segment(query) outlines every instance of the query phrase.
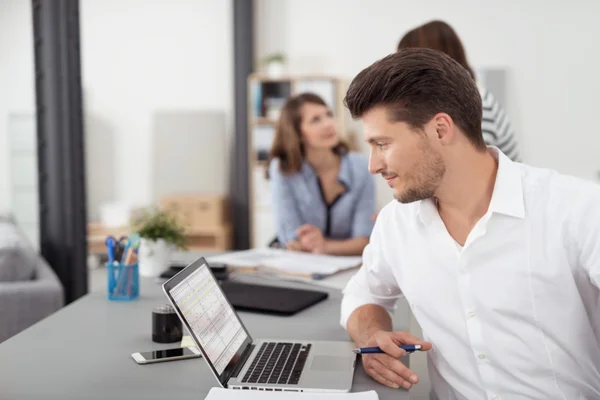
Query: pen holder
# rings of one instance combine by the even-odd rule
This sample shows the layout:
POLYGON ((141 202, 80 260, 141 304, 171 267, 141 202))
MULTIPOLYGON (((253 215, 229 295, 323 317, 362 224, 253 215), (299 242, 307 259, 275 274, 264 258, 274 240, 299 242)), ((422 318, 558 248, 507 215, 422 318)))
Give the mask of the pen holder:
POLYGON ((127 265, 119 263, 106 263, 107 275, 107 281, 108 299, 116 301, 130 301, 139 297, 139 267, 137 261, 135 264, 127 265))

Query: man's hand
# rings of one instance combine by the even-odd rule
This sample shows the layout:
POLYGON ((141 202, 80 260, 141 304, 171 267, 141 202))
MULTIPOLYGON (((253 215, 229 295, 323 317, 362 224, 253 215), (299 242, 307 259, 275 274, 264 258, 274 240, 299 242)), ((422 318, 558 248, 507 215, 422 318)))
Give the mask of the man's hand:
POLYGON ((325 240, 322 233, 318 228, 314 226, 309 224, 305 224, 298 228, 297 232, 298 240, 303 250, 314 253, 325 253, 325 240))
POLYGON ((417 344, 421 345, 423 350, 430 350, 432 347, 431 343, 423 341, 413 336, 406 332, 396 332, 378 331, 371 336, 365 346, 379 346, 386 354, 362 354, 362 360, 365 371, 375 380, 384 385, 394 388, 401 388, 409 389, 420 380, 418 376, 397 359, 407 354, 406 352, 398 347, 398 345, 405 344, 417 344))

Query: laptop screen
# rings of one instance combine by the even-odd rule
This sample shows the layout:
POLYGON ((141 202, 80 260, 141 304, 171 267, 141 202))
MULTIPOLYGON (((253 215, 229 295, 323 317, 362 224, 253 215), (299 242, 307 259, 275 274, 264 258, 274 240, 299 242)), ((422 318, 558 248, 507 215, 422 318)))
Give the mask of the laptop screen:
POLYGON ((207 266, 204 262, 200 267, 195 270, 169 290, 169 293, 202 349, 217 374, 221 376, 228 366, 239 358, 240 348, 248 338, 246 331, 207 266))

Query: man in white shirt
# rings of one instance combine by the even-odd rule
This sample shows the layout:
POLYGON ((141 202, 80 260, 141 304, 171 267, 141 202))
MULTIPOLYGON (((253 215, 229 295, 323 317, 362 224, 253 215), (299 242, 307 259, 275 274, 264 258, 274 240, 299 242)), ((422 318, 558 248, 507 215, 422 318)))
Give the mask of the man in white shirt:
POLYGON ((421 344, 427 352, 432 395, 440 399, 600 399, 600 186, 548 170, 516 164, 495 148, 486 148, 481 131, 481 99, 477 88, 467 71, 445 54, 427 49, 406 49, 378 61, 358 74, 350 86, 345 101, 353 117, 363 120, 366 141, 371 145, 369 171, 384 176, 397 198, 380 211, 360 270, 345 288, 341 322, 358 346, 378 346, 386 353, 362 356, 365 369, 375 380, 392 387, 410 388, 419 378, 397 359, 405 354, 397 344, 421 344), (390 313, 399 297, 404 295, 423 330, 425 342, 404 332, 393 332, 390 313))

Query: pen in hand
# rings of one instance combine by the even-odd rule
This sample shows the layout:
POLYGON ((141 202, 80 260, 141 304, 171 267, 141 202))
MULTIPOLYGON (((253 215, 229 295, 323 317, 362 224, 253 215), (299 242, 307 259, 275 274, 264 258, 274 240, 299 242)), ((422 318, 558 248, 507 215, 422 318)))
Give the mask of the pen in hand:
MULTIPOLYGON (((351 350, 356 354, 375 354, 386 353, 379 347, 362 347, 364 348, 359 348, 351 350)), ((404 350, 408 353, 411 353, 415 351, 423 349, 421 345, 398 345, 399 348, 404 350)))

